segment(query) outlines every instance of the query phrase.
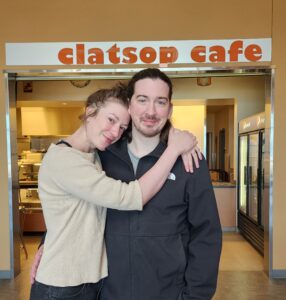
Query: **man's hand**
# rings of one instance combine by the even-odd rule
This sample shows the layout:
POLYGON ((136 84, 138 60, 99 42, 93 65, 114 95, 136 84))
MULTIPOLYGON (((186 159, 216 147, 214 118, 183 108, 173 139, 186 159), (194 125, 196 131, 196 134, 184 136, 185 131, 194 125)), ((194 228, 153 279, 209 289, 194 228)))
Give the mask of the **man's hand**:
POLYGON ((182 154, 182 158, 184 165, 186 171, 189 172, 193 173, 194 171, 194 169, 193 160, 196 168, 199 168, 199 160, 202 160, 203 158, 202 154, 199 147, 197 146, 196 146, 191 150, 189 150, 189 151, 182 154))
POLYGON ((39 264, 40 263, 44 248, 44 245, 41 245, 36 254, 30 271, 30 283, 33 284, 35 280, 35 279, 39 264))

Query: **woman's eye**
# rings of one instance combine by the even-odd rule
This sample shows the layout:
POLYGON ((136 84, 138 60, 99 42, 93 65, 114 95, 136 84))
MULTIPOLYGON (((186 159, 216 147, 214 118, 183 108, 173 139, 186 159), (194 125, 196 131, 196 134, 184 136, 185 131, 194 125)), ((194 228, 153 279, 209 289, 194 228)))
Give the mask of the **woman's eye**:
POLYGON ((124 131, 128 128, 122 126, 120 127, 121 131, 125 132, 124 131))
POLYGON ((114 123, 116 121, 114 119, 109 117, 108 119, 110 123, 114 123))
POLYGON ((138 102, 142 103, 146 102, 146 99, 144 98, 140 98, 139 97, 138 102))

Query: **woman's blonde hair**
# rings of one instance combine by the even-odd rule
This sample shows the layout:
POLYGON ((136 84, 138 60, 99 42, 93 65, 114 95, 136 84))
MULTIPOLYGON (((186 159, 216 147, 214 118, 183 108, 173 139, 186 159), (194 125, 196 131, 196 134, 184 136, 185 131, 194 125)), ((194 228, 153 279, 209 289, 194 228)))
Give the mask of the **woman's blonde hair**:
POLYGON ((100 109, 102 107, 108 102, 114 102, 122 104, 124 107, 128 108, 129 106, 129 102, 127 96, 127 89, 126 85, 122 83, 118 83, 113 87, 109 89, 100 89, 95 92, 88 97, 85 105, 85 109, 89 107, 95 108, 95 109, 92 113, 88 114, 84 113, 79 118, 83 121, 87 121, 85 120, 90 117, 97 116, 96 115, 100 109))

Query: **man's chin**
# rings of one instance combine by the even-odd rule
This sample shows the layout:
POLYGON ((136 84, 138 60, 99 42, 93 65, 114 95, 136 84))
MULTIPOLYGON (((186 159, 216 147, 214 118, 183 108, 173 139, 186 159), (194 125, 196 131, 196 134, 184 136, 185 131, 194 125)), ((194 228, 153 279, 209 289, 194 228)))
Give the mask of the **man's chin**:
POLYGON ((143 136, 148 137, 154 137, 160 134, 160 131, 158 130, 141 130, 139 131, 143 136))

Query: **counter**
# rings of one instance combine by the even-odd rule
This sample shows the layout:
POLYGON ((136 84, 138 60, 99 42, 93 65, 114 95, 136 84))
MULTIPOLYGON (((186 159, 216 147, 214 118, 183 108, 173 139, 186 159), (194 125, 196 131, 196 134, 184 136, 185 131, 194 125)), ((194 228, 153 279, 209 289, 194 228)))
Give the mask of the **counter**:
POLYGON ((237 213, 236 190, 236 184, 228 182, 219 182, 215 181, 217 182, 212 182, 216 199, 218 210, 223 231, 235 231, 237 226, 237 213))
POLYGON ((38 190, 37 181, 26 180, 24 181, 19 181, 19 188, 20 186, 19 195, 19 203, 20 223, 22 232, 45 232, 46 230, 42 209, 38 194, 38 190))

